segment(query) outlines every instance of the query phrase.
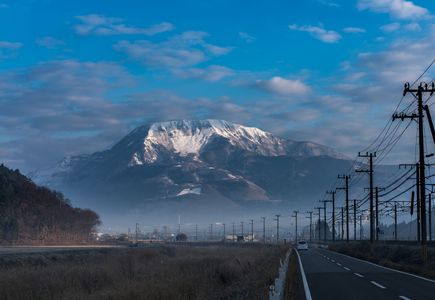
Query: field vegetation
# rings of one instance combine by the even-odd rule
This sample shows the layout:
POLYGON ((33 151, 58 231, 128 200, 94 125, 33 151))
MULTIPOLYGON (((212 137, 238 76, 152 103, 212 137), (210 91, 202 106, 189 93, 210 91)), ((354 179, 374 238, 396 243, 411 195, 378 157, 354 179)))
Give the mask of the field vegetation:
POLYGON ((187 246, 160 245, 155 247, 139 248, 107 249, 0 256, 0 299, 57 299, 166 299, 267 299, 269 287, 277 276, 280 258, 284 257, 287 248, 283 246, 250 245, 250 246, 225 245, 203 246, 199 247, 187 246))

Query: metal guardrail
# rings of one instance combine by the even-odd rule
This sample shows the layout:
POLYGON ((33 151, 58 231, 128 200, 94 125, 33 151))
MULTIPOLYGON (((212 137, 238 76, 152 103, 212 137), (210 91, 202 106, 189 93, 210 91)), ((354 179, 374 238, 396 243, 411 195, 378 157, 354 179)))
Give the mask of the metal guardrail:
POLYGON ((274 285, 271 285, 269 291, 269 300, 284 300, 285 288, 287 279, 288 271, 290 256, 292 250, 290 249, 289 249, 286 254, 284 261, 283 262, 281 258, 280 260, 280 266, 278 276, 279 277, 275 279, 274 285))

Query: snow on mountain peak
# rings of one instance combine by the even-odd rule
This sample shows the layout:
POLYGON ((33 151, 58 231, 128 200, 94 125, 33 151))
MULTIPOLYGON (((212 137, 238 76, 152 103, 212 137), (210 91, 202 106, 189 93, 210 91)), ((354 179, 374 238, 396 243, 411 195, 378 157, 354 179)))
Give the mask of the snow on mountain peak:
POLYGON ((286 153, 284 140, 275 137, 271 134, 254 127, 247 127, 221 120, 208 119, 210 120, 184 120, 153 123, 149 128, 143 141, 143 149, 133 155, 130 165, 139 165, 145 163, 152 163, 158 160, 159 153, 162 149, 171 151, 181 156, 193 155, 196 156, 200 154, 202 148, 214 137, 219 136, 227 139, 231 144, 236 145, 245 150, 249 150, 265 156, 272 156, 283 155, 286 153))

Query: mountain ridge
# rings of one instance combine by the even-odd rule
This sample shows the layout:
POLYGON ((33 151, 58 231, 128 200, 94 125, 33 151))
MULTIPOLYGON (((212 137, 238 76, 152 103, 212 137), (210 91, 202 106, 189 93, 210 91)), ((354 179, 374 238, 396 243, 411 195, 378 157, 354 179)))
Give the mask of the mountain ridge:
POLYGON ((254 207, 269 207, 294 203, 303 201, 321 189, 326 188, 326 180, 350 167, 351 163, 345 156, 332 149, 322 145, 310 142, 300 142, 279 137, 254 127, 249 127, 221 120, 183 120, 151 123, 136 128, 109 149, 91 154, 66 157, 53 169, 32 174, 32 178, 39 183, 61 191, 81 205, 86 205, 101 212, 125 210, 146 212, 159 211, 166 213, 181 213, 201 207, 205 210, 212 208, 218 210, 250 209, 254 207))

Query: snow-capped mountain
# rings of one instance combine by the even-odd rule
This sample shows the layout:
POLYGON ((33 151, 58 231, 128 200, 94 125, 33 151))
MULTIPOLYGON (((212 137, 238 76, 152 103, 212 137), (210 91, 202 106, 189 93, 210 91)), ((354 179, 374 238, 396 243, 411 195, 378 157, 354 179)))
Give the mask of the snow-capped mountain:
POLYGON ((102 152, 65 158, 54 169, 33 173, 32 178, 37 182, 59 190, 80 203, 84 202, 93 209, 118 209, 128 204, 130 208, 159 207, 164 204, 172 209, 178 205, 189 203, 193 206, 207 206, 244 207, 251 205, 269 205, 301 200, 306 195, 323 188, 326 176, 331 173, 335 176, 341 169, 349 167, 350 162, 343 155, 328 147, 310 142, 300 142, 278 137, 254 127, 248 127, 221 120, 181 120, 153 123, 136 128, 111 148, 102 152), (316 186, 305 188, 316 181, 316 186))
POLYGON ((262 156, 281 156, 286 155, 303 157, 312 156, 328 156, 341 159, 345 159, 345 157, 336 151, 327 147, 317 144, 309 142, 297 142, 277 137, 269 133, 253 127, 248 127, 221 120, 181 120, 177 121, 173 121, 154 123, 150 125, 140 127, 135 129, 115 146, 117 148, 124 148, 129 154, 134 150, 128 166, 151 164, 164 161, 167 157, 167 152, 182 157, 190 156, 199 157, 205 151, 209 145, 222 138, 233 147, 262 156))

